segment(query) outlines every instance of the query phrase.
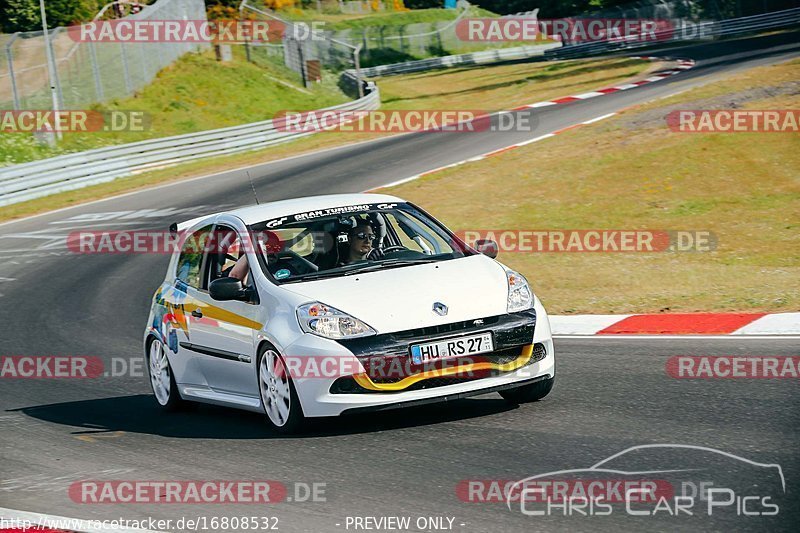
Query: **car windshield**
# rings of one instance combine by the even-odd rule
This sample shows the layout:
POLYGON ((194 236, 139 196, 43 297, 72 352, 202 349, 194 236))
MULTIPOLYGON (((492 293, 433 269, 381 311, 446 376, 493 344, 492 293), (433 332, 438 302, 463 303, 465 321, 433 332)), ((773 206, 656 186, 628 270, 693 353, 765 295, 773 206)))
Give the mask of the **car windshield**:
POLYGON ((249 226, 258 246, 261 266, 278 283, 288 283, 341 276, 453 259, 473 254, 472 250, 437 221, 413 205, 406 203, 383 203, 348 206, 298 213, 262 222, 249 226))

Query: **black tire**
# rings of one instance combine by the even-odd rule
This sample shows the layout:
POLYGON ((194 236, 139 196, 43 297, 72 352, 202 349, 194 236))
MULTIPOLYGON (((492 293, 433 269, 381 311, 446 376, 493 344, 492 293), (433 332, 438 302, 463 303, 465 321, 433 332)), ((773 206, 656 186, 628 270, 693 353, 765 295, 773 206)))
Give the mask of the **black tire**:
MULTIPOLYGON (((301 432, 307 426, 307 420, 303 412, 293 381, 286 368, 282 355, 272 345, 264 344, 259 349, 257 360, 257 373, 259 394, 267 423, 279 434, 289 435, 301 432), (270 394, 265 389, 267 383, 262 380, 262 361, 269 356, 277 358, 282 366, 284 376, 288 385, 289 393, 288 400, 288 416, 283 420, 272 420, 277 417, 268 410, 268 399, 264 399, 270 394)), ((266 362, 264 369, 268 371, 266 362)))
POLYGON ((555 383, 555 376, 532 384, 510 389, 499 391, 499 394, 507 401, 511 403, 518 404, 527 403, 541 400, 549 394, 555 383))
POLYGON ((166 349, 159 339, 151 337, 148 343, 145 357, 148 374, 148 380, 150 384, 154 400, 161 410, 169 412, 177 411, 182 409, 189 403, 183 400, 177 387, 174 376, 168 357, 166 357, 166 349), (166 362, 166 370, 169 380, 169 387, 165 402, 162 394, 157 393, 152 373, 151 358, 153 351, 154 345, 158 346, 164 355, 166 362))

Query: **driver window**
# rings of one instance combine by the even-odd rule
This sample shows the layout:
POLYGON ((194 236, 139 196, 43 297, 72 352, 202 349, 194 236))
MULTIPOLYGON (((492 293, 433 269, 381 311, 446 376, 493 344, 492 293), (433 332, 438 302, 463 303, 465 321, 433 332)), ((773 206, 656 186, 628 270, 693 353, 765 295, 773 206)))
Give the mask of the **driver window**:
POLYGON ((242 244, 242 240, 236 230, 228 226, 218 225, 215 229, 215 246, 209 251, 208 268, 209 276, 208 283, 223 277, 235 277, 241 280, 244 285, 248 285, 251 277, 244 246, 242 244))
POLYGON ((191 234, 184 243, 178 261, 176 269, 176 278, 189 286, 196 288, 201 288, 201 275, 203 264, 204 255, 203 251, 205 247, 211 232, 211 226, 206 226, 191 234))

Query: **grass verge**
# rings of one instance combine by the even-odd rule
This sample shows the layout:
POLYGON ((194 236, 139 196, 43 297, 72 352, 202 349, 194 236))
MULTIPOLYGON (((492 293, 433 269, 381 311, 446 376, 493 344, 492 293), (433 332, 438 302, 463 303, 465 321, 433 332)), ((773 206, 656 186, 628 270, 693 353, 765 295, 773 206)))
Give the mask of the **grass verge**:
POLYGON ((551 313, 618 313, 728 311, 775 312, 800 310, 800 156, 796 133, 687 134, 670 132, 663 117, 673 109, 800 109, 800 60, 788 63, 753 69, 673 97, 628 110, 615 117, 481 161, 431 175, 384 191, 419 203, 454 229, 642 229, 711 231, 718 238, 718 248, 712 252, 613 253, 501 253, 499 259, 526 276, 551 313))
MULTIPOLYGON (((411 24, 441 22, 455 20, 460 10, 453 9, 429 8, 390 12, 377 12, 362 14, 328 13, 320 13, 315 10, 305 10, 293 9, 277 13, 281 16, 295 20, 321 21, 326 23, 325 30, 332 30, 357 29, 379 27, 397 27, 411 24)), ((480 17, 497 17, 499 16, 487 10, 472 6, 469 16, 480 17)))
POLYGON ((65 133, 55 149, 39 143, 31 136, 23 133, 0 133, 0 161, 7 165, 25 162, 66 153, 160 137, 189 133, 271 119, 277 111, 289 109, 298 110, 316 109, 342 103, 349 99, 336 87, 336 78, 332 75, 324 76, 325 83, 313 84, 307 91, 299 85, 297 76, 286 68, 269 64, 258 66, 247 62, 240 47, 234 47, 234 60, 226 63, 216 61, 212 52, 185 55, 172 65, 160 71, 155 80, 132 97, 110 101, 106 104, 93 106, 97 111, 130 110, 143 112, 147 118, 145 131, 65 133))
MULTIPOLYGON (((497 110, 597 88, 604 84, 620 81, 654 68, 649 62, 622 60, 569 61, 553 63, 535 63, 442 70, 429 73, 390 77, 378 81, 386 109, 470 109, 497 110)), ((3 207, 0 217, 0 221, 13 219, 168 182, 265 162, 312 151, 377 138, 381 134, 369 133, 343 133, 325 132, 310 137, 261 150, 230 156, 210 158, 89 187, 3 207)))

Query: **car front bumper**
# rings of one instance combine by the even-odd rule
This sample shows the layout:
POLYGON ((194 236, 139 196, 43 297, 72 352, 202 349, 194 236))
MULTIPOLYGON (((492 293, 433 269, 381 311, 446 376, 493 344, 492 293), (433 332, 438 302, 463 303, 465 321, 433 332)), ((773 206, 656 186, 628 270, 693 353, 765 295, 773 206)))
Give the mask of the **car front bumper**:
MULTIPOLYGON (((517 356, 498 364, 472 368, 451 366, 451 374, 474 370, 487 371, 486 377, 453 380, 452 384, 429 385, 433 379, 443 383, 441 374, 434 373, 419 380, 419 375, 408 376, 403 382, 411 385, 393 391, 392 384, 384 388, 380 382, 376 385, 365 372, 356 371, 340 376, 292 376, 306 417, 336 416, 345 413, 388 409, 438 401, 446 401, 525 385, 553 377, 555 373, 555 354, 547 314, 537 299, 534 308, 530 313, 535 321, 535 328, 526 329, 521 326, 503 328, 504 324, 480 325, 462 331, 437 334, 439 338, 491 329, 501 345, 514 342, 519 352, 517 356), (356 383, 357 392, 338 391, 335 382, 352 378, 356 383), (543 349, 545 354, 541 359, 527 361, 525 355, 539 354, 543 349), (522 341, 519 337, 520 333, 527 335, 522 341)), ((305 335, 286 349, 285 358, 300 357, 351 359, 342 367, 352 369, 365 369, 365 353, 376 346, 375 342, 368 346, 363 343, 340 343, 311 335, 305 335)), ((409 345, 438 337, 434 335, 404 339, 388 347, 389 351, 402 349, 407 350, 409 345)), ((526 313, 504 316, 504 323, 514 325, 526 313)))

